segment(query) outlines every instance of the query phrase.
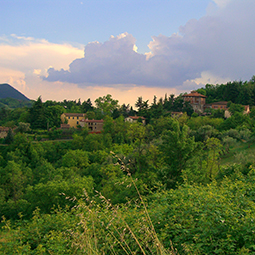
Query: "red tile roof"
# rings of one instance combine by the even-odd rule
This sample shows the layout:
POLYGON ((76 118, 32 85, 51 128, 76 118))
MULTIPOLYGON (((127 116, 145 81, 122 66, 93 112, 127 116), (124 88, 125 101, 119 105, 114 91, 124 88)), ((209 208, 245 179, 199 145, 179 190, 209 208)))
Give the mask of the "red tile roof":
POLYGON ((198 93, 199 92, 193 91, 192 92, 188 94, 184 94, 183 97, 201 97, 205 98, 207 97, 203 95, 198 93))

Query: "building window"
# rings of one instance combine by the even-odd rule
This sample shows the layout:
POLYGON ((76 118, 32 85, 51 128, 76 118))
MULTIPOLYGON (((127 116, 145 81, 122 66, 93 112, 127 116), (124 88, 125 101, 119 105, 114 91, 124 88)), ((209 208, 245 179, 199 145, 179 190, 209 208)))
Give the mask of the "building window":
POLYGON ((77 118, 78 119, 79 119, 78 115, 77 118))
POLYGON ((77 126, 79 123, 79 121, 77 121, 77 126))

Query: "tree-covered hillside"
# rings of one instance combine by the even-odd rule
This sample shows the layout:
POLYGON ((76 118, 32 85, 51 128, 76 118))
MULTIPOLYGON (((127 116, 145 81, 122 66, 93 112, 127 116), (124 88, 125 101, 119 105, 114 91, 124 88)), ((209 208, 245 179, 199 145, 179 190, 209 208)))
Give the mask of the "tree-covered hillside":
POLYGON ((12 108, 10 109, 18 108, 27 107, 31 107, 33 103, 30 99, 29 101, 27 100, 22 100, 11 98, 2 98, 4 99, 0 99, 0 108, 12 108))
MULTIPOLYGON (((1 109, 0 116, 0 125, 17 127, 9 130, 7 138, 1 140, 0 153, 0 215, 2 219, 0 235, 0 253, 7 254, 185 254, 255 254, 255 202, 254 198, 255 190, 255 110, 251 107, 250 114, 243 114, 243 107, 235 102, 230 105, 231 116, 225 120, 223 110, 213 110, 206 116, 194 113, 190 103, 184 102, 181 95, 177 97, 171 95, 158 99, 154 97, 152 103, 139 97, 136 102, 136 111, 129 105, 119 105, 118 100, 106 95, 95 100, 94 106, 90 99, 83 101, 43 102, 40 96, 33 104, 31 108, 1 109), (79 126, 68 130, 58 129, 61 123, 60 116, 63 112, 84 113, 90 119, 104 119, 103 131, 98 134, 90 133, 88 128, 79 126), (125 117, 134 115, 146 117, 146 125, 141 122, 124 122, 125 117)), ((211 100, 225 100, 218 95, 211 100)), ((208 87, 203 89, 205 94, 210 95, 208 87)), ((224 89, 230 85, 220 85, 224 89)), ((237 102, 245 105, 244 101, 237 102)), ((242 85, 240 90, 246 87, 242 85)))
POLYGON ((209 103, 220 101, 230 101, 233 103, 254 106, 255 104, 255 76, 253 76, 250 81, 237 81, 229 82, 225 84, 219 84, 215 85, 211 84, 208 84, 203 88, 196 90, 200 93, 207 96, 206 100, 208 104, 209 103))

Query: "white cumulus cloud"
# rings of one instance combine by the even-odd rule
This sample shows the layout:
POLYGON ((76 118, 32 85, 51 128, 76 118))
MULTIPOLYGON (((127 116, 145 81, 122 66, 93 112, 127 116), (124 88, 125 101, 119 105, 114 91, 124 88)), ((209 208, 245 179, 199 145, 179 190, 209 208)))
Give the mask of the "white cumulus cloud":
POLYGON ((222 8, 226 6, 228 6, 226 5, 232 1, 234 0, 214 0, 214 1, 217 5, 218 7, 222 8))
POLYGON ((220 8, 213 14, 205 16, 198 20, 193 19, 188 21, 184 26, 181 26, 178 32, 169 36, 160 35, 152 37, 152 41, 149 43, 150 53, 140 54, 135 50, 135 39, 131 34, 125 33, 115 37, 111 36, 109 40, 103 43, 93 42, 86 45, 84 57, 73 60, 67 69, 58 69, 54 66, 48 70, 48 76, 43 79, 48 81, 58 81, 74 83, 84 87, 88 83, 91 85, 95 84, 103 86, 109 84, 116 87, 120 84, 134 84, 140 86, 155 87, 166 87, 171 88, 181 86, 189 81, 193 82, 197 80, 201 81, 202 74, 206 73, 220 80, 232 79, 230 80, 249 79, 255 72, 255 49, 254 45, 255 41, 254 35, 255 29, 255 16, 253 12, 255 8, 255 0, 215 0, 215 2, 220 8))
MULTIPOLYGON (((83 50, 80 48, 74 47, 68 44, 57 44, 51 43, 43 39, 41 40, 18 36, 13 34, 10 36, 2 36, 0 39, 0 83, 8 83, 23 93, 30 98, 36 98, 45 91, 45 86, 47 86, 47 82, 43 82, 40 78, 41 75, 46 75, 48 68, 52 65, 58 68, 64 67, 68 69, 68 65, 74 58, 83 57, 83 50), (29 83, 32 79, 34 83, 29 83)), ((52 83, 49 85, 49 91, 53 91, 52 83)))

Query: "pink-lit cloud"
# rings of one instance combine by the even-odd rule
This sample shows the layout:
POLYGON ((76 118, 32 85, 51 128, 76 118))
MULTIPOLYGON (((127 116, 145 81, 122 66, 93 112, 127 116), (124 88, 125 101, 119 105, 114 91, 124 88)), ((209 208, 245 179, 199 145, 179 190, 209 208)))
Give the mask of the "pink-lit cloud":
POLYGON ((189 20, 185 25, 180 27, 178 33, 168 36, 161 35, 157 36, 152 36, 152 40, 149 44, 150 53, 140 54, 134 50, 136 40, 131 34, 125 33, 115 37, 111 36, 109 40, 103 43, 95 42, 90 43, 85 46, 84 57, 73 60, 67 69, 58 69, 54 66, 48 70, 48 75, 44 79, 48 81, 57 81, 73 83, 77 84, 82 87, 88 84, 98 86, 112 86, 117 88, 121 84, 150 87, 173 88, 182 88, 189 81, 193 82, 202 78, 204 73, 210 73, 212 77, 217 77, 222 80, 249 79, 254 74, 255 66, 254 30, 255 18, 253 11, 255 7, 255 1, 248 0, 244 1, 238 0, 214 0, 219 7, 213 14, 207 15, 198 20, 189 20))
POLYGON ((198 20, 192 19, 180 27, 178 31, 170 36, 162 35, 152 36, 152 40, 148 44, 149 52, 142 54, 136 46, 136 40, 133 35, 126 33, 110 37, 106 42, 91 42, 86 45, 72 45, 64 43, 51 43, 46 40, 14 35, 0 37, 0 83, 9 83, 28 97, 34 99, 41 95, 44 100, 50 99, 54 100, 77 99, 85 100, 89 98, 93 100, 100 96, 110 93, 122 103, 129 103, 134 104, 138 96, 152 100, 154 94, 160 97, 167 93, 177 94, 200 87, 207 83, 220 83, 232 80, 248 80, 255 74, 255 64, 254 31, 255 17, 253 13, 255 6, 255 0, 215 0, 216 5, 212 3, 208 8, 208 14, 198 20))

